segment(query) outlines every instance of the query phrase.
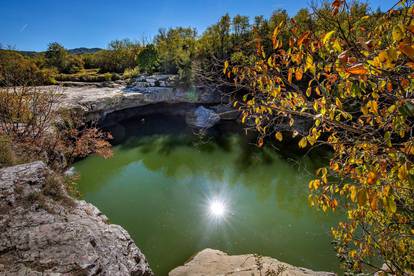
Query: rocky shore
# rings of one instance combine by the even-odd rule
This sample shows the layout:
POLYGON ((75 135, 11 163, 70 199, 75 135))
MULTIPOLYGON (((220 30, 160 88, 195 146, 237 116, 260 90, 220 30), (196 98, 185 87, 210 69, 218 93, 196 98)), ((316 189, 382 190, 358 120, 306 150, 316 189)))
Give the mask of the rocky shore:
POLYGON ((169 273, 169 276, 185 276, 189 275, 208 276, 226 275, 249 276, 259 276, 263 275, 274 276, 307 276, 311 275, 320 276, 333 276, 337 274, 326 272, 318 272, 284 263, 269 257, 262 257, 252 254, 232 256, 218 250, 206 249, 197 254, 192 259, 182 266, 176 268, 169 273))
POLYGON ((91 204, 71 198, 67 193, 59 179, 54 177, 52 173, 42 161, 5 168, 0 170, 0 275, 143 275, 148 276, 153 274, 145 257, 131 239, 129 235, 121 226, 109 224, 107 217, 91 204))

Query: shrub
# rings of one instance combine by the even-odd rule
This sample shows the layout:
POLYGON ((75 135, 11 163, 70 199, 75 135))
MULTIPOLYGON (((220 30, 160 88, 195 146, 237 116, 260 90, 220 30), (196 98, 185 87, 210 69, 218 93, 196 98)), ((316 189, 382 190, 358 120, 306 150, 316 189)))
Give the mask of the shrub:
POLYGON ((112 73, 111 80, 114 81, 120 80, 124 78, 123 76, 117 73, 112 73))
POLYGON ((159 66, 159 58, 158 53, 156 47, 152 44, 150 44, 145 47, 139 54, 137 59, 139 68, 144 72, 148 73, 152 73, 158 70, 159 66))
POLYGON ((129 79, 137 77, 139 74, 139 69, 140 68, 136 67, 133 69, 129 69, 129 68, 124 71, 123 76, 124 78, 129 79))
MULTIPOLYGON (((75 158, 83 157, 95 152, 109 158, 111 153, 110 144, 105 140, 111 136, 94 127, 90 127, 84 124, 84 116, 81 114, 76 114, 70 113, 66 120, 57 109, 56 105, 60 96, 57 89, 40 90, 39 88, 31 86, 16 86, 14 87, 6 87, 0 89, 0 137, 9 137, 10 141, 6 140, 1 143, 2 163, 8 164, 13 163, 13 154, 10 153, 10 143, 12 148, 16 150, 15 154, 18 160, 28 162, 34 160, 42 160, 49 164, 53 169, 60 169, 65 166, 67 161, 72 162, 75 158)), ((108 74, 109 79, 113 76, 108 74)))
POLYGON ((0 50, 0 86, 28 85, 37 85, 45 83, 47 79, 39 68, 30 60, 26 58, 22 55, 14 51, 8 51, 0 50))
POLYGON ((11 139, 8 137, 4 135, 0 135, 0 168, 3 167, 13 165, 15 162, 15 157, 12 148, 11 139))

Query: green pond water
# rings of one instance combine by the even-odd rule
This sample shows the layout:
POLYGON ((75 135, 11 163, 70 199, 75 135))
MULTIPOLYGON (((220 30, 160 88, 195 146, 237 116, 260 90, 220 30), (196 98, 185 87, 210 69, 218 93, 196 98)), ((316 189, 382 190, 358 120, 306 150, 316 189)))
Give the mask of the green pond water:
POLYGON ((304 156, 282 153, 271 147, 259 149, 251 143, 243 133, 218 128, 205 135, 196 135, 186 128, 181 118, 162 117, 151 119, 135 119, 124 122, 112 128, 115 138, 114 157, 107 160, 93 156, 76 163, 75 167, 80 176, 78 183, 82 198, 98 207, 114 223, 123 226, 146 256, 155 275, 167 275, 170 270, 180 265, 202 249, 211 248, 222 250, 230 254, 240 254, 255 253, 276 258, 282 261, 316 270, 339 271, 339 266, 332 246, 329 230, 337 221, 336 215, 327 215, 309 207, 307 200, 307 184, 312 172, 324 162, 323 154, 317 153, 304 156))

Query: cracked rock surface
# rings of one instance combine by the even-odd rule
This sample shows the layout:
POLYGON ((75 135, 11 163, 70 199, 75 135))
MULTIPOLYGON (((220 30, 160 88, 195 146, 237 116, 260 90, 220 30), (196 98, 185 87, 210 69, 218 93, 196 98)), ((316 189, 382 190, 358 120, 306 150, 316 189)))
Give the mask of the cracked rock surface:
POLYGON ((200 252, 184 265, 176 268, 169 273, 169 276, 216 276, 220 275, 249 276, 270 275, 285 276, 308 276, 312 275, 319 276, 334 276, 334 273, 326 272, 317 272, 304 268, 296 267, 269 257, 259 257, 252 254, 232 256, 218 250, 206 249, 200 252))
POLYGON ((0 275, 149 275, 153 275, 145 257, 134 243, 127 232, 121 226, 109 224, 107 218, 94 206, 84 201, 75 200, 68 196, 62 185, 51 178, 52 173, 43 162, 34 162, 26 164, 0 169, 0 275))

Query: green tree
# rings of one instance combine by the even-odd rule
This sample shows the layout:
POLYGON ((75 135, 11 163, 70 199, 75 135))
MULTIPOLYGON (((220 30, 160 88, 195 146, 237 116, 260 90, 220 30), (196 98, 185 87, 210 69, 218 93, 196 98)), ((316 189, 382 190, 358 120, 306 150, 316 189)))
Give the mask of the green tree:
POLYGON ((45 54, 46 61, 48 66, 52 67, 56 67, 60 72, 65 66, 66 59, 68 55, 67 51, 65 50, 63 46, 56 42, 54 42, 49 44, 45 54))
POLYGON ((140 70, 148 73, 152 73, 156 71, 157 70, 159 66, 159 62, 158 53, 156 47, 152 44, 148 44, 150 45, 146 45, 144 49, 138 54, 137 62, 140 70))
POLYGON ((92 60, 88 60, 89 65, 91 63, 98 67, 102 73, 106 72, 110 72, 123 73, 127 69, 133 69, 138 65, 137 60, 138 55, 143 47, 139 43, 126 39, 122 40, 115 40, 110 42, 107 50, 102 50, 94 54, 92 60))
POLYGON ((195 53, 196 33, 195 29, 178 27, 167 31, 163 29, 159 29, 159 33, 155 38, 156 49, 158 53, 161 71, 166 73, 179 74, 182 81, 188 85, 192 79, 192 61, 195 53))

